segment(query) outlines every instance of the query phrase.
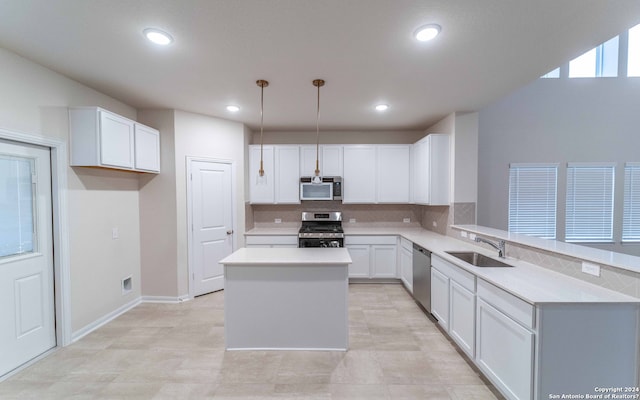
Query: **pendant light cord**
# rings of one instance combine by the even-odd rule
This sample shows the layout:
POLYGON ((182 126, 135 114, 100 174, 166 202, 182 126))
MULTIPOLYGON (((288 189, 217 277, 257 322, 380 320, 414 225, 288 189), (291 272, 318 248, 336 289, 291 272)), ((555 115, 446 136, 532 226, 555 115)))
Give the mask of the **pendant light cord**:
POLYGON ((264 176, 263 161, 263 115, 264 93, 264 87, 268 86, 268 81, 264 80, 257 80, 256 83, 261 89, 260 112, 260 161, 259 176, 262 177, 264 176))
POLYGON ((313 81, 313 85, 317 87, 317 110, 316 133, 316 159, 315 176, 318 177, 320 176, 319 163, 319 125, 320 103, 320 87, 324 85, 325 81, 321 79, 317 79, 313 81))

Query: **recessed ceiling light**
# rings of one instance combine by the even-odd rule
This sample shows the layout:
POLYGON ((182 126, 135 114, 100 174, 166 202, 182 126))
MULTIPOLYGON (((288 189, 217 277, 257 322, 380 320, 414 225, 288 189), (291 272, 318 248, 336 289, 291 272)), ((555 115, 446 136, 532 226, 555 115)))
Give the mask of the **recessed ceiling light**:
POLYGON ((384 111, 385 111, 390 107, 386 104, 379 104, 375 106, 375 108, 376 110, 381 112, 384 111))
POLYGON ((429 24, 422 26, 416 30, 414 34, 415 38, 419 41, 428 41, 434 38, 440 33, 441 29, 440 25, 434 24, 429 24))
POLYGON ((238 112, 240 109, 241 108, 235 105, 228 105, 227 107, 226 105, 226 110, 230 112, 238 112))
POLYGON ((143 33, 147 39, 156 44, 161 45, 167 45, 173 42, 173 38, 167 33, 158 29, 152 28, 144 29, 143 33))

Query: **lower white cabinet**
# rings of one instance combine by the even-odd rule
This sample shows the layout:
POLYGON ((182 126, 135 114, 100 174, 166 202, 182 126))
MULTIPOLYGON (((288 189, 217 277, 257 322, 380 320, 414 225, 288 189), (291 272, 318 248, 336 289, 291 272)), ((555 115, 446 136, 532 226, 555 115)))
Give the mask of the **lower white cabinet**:
POLYGON ((349 278, 397 278, 397 236, 346 236, 344 241, 352 259, 352 263, 349 267, 349 278))
POLYGON ((293 248, 298 248, 298 235, 249 235, 245 237, 245 246, 254 248, 261 247, 268 247, 293 248))
POLYGON ((400 261, 399 266, 400 278, 402 282, 406 288, 410 293, 413 293, 413 243, 406 239, 402 238, 400 240, 401 245, 400 248, 400 261))
POLYGON ((520 325, 512 319, 481 299, 477 300, 477 347, 476 364, 495 385, 510 399, 532 399, 534 333, 520 325))
POLYGON ((449 278, 438 270, 432 267, 431 270, 431 313, 437 320, 444 330, 448 332, 449 310, 449 278))
POLYGON ((476 280, 474 275, 447 261, 433 255, 432 259, 431 280, 431 291, 432 313, 442 327, 467 355, 473 359, 475 353, 475 309, 476 305, 475 284, 476 280))

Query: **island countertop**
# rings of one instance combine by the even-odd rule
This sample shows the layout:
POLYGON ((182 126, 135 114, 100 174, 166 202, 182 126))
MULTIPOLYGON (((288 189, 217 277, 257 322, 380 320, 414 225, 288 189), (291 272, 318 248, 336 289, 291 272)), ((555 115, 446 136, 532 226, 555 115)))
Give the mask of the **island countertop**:
POLYGON ((322 265, 351 264, 352 260, 346 248, 241 248, 219 262, 224 265, 306 265, 322 265))

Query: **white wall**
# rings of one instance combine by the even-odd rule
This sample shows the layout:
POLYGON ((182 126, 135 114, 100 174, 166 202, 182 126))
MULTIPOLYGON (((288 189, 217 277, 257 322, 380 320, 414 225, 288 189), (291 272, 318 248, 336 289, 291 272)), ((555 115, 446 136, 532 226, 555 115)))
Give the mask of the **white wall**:
POLYGON ((178 273, 177 279, 179 296, 188 295, 188 262, 186 184, 186 157, 200 157, 212 159, 229 160, 234 163, 236 177, 235 182, 235 227, 236 248, 244 246, 245 216, 244 193, 245 155, 248 138, 248 134, 243 124, 197 114, 181 111, 175 111, 175 158, 177 213, 178 273))
MULTIPOLYGON (((138 175, 126 172, 75 167, 68 170, 68 190, 71 285, 71 322, 74 333, 140 296, 140 261, 138 198, 138 175), (130 275, 133 279, 133 291, 124 297, 121 292, 121 279, 130 275), (112 241, 111 232, 113 227, 119 228, 120 239, 112 241)), ((0 48, 0 124, 4 129, 68 141, 68 106, 100 106, 135 120, 136 111, 125 104, 5 50, 0 48)))
POLYGON ((640 114, 637 109, 640 102, 640 78, 582 78, 577 79, 540 79, 482 110, 479 115, 478 208, 478 224, 506 230, 508 223, 508 168, 510 163, 531 163, 548 162, 560 164, 558 179, 558 238, 564 237, 564 218, 566 187, 566 162, 617 162, 616 177, 614 238, 619 244, 594 246, 640 256, 640 245, 619 245, 621 225, 624 161, 640 161, 640 114))

